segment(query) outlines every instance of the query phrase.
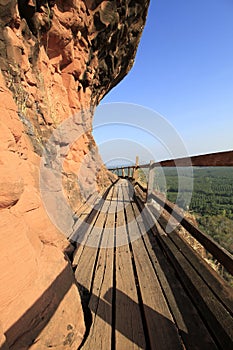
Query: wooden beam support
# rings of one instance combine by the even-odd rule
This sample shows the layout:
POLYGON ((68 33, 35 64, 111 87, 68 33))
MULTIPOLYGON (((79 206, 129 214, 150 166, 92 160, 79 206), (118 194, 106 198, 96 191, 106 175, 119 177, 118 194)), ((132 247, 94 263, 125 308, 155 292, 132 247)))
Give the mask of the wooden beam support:
POLYGON ((147 191, 147 196, 146 201, 148 201, 149 197, 150 193, 151 194, 153 190, 154 178, 154 173, 155 173, 153 165, 154 163, 153 159, 152 161, 151 159, 150 164, 148 176, 147 191))

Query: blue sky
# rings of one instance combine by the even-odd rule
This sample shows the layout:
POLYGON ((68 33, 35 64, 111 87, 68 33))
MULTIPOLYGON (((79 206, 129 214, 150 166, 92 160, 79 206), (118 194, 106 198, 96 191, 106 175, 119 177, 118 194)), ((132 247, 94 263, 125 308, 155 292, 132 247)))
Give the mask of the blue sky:
MULTIPOLYGON (((233 0, 176 0, 151 0, 147 21, 138 50, 134 67, 120 84, 108 93, 101 103, 124 102, 138 104, 156 111, 170 122, 180 135, 186 146, 189 155, 233 149, 233 19, 233 0)), ((104 160, 110 156, 111 146, 102 154, 101 146, 111 135, 112 139, 121 139, 125 129, 124 125, 113 126, 94 130, 95 139, 100 146, 100 151, 104 160)), ((132 138, 139 139, 141 143, 149 143, 146 134, 138 136, 131 135, 132 138)), ((119 156, 125 152, 120 141, 117 147, 119 156)), ((109 115, 109 123, 114 122, 114 117, 109 115)), ((94 120, 98 123, 98 112, 94 120)), ((152 118, 151 123, 157 122, 152 118)))

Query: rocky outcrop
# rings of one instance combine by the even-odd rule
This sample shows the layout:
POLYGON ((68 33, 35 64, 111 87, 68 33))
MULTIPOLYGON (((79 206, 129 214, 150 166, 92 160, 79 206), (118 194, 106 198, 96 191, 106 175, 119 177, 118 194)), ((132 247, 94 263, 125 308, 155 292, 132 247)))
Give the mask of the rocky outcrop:
POLYGON ((47 149, 49 139, 64 121, 71 119, 78 136, 73 142, 64 158, 62 173, 62 183, 66 198, 73 211, 79 206, 83 198, 107 185, 111 181, 103 165, 91 133, 93 111, 103 96, 121 80, 131 68, 146 16, 148 2, 139 0, 132 1, 50 0, 0 0, 0 177, 0 233, 1 237, 0 286, 0 349, 36 349, 41 350, 51 347, 59 349, 77 349, 84 335, 85 328, 79 295, 74 280, 68 257, 72 249, 64 234, 57 229, 48 217, 40 192, 40 172, 41 156, 47 149))
POLYGON ((62 349, 64 344, 78 347, 82 339, 85 329, 79 295, 73 278, 73 274, 68 261, 64 253, 69 251, 70 247, 64 236, 51 224, 41 201, 38 184, 39 166, 39 156, 35 154, 27 136, 23 131, 23 127, 17 113, 17 107, 10 92, 5 86, 1 75, 0 88, 0 116, 4 126, 1 130, 1 141, 0 164, 1 171, 0 184, 0 214, 1 254, 0 269, 1 273, 0 294, 0 315, 2 327, 5 334, 5 348, 16 349, 26 349, 34 343, 32 348, 41 349, 52 346, 62 349))

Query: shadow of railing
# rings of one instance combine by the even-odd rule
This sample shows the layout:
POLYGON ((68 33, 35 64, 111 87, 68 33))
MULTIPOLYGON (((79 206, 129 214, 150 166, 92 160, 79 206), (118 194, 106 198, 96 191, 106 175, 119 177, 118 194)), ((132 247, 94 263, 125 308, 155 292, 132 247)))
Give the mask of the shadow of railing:
MULTIPOLYGON (((129 340, 140 349, 146 349, 148 348, 153 349, 153 344, 150 344, 150 339, 144 336, 149 332, 147 331, 143 333, 139 332, 133 332, 133 320, 138 318, 138 313, 140 308, 139 303, 137 303, 123 292, 117 289, 113 292, 113 288, 110 288, 105 294, 102 299, 92 293, 91 296, 85 287, 78 283, 78 287, 80 291, 81 297, 84 293, 84 302, 83 306, 87 318, 92 318, 91 313, 93 313, 93 317, 97 316, 112 327, 112 333, 118 332, 129 340), (118 303, 125 309, 121 311, 125 318, 120 321, 113 320, 115 313, 113 309, 115 302, 113 299, 113 294, 118 303), (93 306, 91 305, 96 305, 91 310, 88 308, 93 306), (89 303, 90 298, 93 300, 89 303), (86 298, 88 294, 89 298, 86 298)), ((165 349, 162 344, 166 343, 164 338, 168 336, 161 331, 161 329, 166 329, 170 330, 170 336, 173 332, 174 337, 171 337, 172 339, 179 338, 176 326, 172 321, 146 305, 143 305, 143 312, 152 323, 158 325, 157 329, 154 330, 156 334, 157 343, 161 345, 161 349, 165 349)), ((79 349, 81 349, 89 334, 92 321, 88 321, 89 326, 85 339, 79 349)), ((141 318, 144 330, 146 326, 143 314, 141 318)), ((183 348, 180 342, 180 347, 177 347, 178 342, 175 348, 178 350, 183 348)), ((115 344, 112 344, 112 348, 115 348, 115 344)), ((115 336, 111 339, 114 340, 115 336)))

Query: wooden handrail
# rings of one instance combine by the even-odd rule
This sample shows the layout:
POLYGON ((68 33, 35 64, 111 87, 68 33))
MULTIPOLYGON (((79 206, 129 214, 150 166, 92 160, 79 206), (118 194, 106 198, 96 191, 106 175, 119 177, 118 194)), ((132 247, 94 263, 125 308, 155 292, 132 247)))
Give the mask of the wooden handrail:
POLYGON ((136 181, 134 184, 135 187, 137 185, 145 194, 147 192, 147 188, 143 186, 140 182, 136 181))
MULTIPOLYGON (((122 177, 125 177, 125 169, 127 172, 129 178, 130 169, 132 169, 132 177, 136 183, 138 174, 136 170, 141 168, 148 168, 149 170, 148 176, 147 193, 147 198, 148 198, 153 188, 153 170, 157 167, 189 167, 193 166, 204 167, 210 167, 208 166, 214 167, 233 166, 233 151, 223 151, 225 152, 220 152, 189 157, 166 160, 159 162, 155 162, 151 161, 151 162, 147 164, 139 165, 139 158, 137 155, 135 165, 131 166, 123 166, 119 168, 112 168, 108 170, 112 171, 117 170, 119 177, 119 169, 122 173, 122 177)), ((146 191, 141 188, 144 192, 146 191)))
MULTIPOLYGON (((227 151, 208 154, 194 156, 174 159, 166 160, 159 162, 154 163, 152 167, 183 167, 196 166, 200 167, 215 166, 233 166, 233 151, 231 150, 232 151, 227 151)), ((147 164, 128 166, 130 165, 119 167, 118 168, 119 169, 125 169, 129 168, 134 169, 135 167, 138 168, 149 168, 151 163, 147 163, 147 164)), ((117 168, 118 167, 114 168, 109 168, 110 171, 116 170, 117 168)))

